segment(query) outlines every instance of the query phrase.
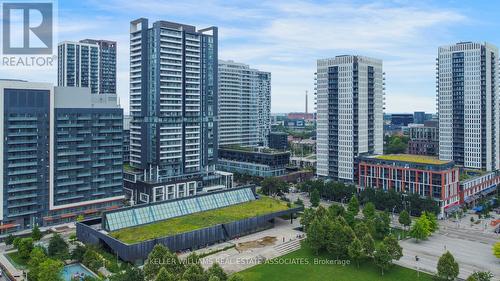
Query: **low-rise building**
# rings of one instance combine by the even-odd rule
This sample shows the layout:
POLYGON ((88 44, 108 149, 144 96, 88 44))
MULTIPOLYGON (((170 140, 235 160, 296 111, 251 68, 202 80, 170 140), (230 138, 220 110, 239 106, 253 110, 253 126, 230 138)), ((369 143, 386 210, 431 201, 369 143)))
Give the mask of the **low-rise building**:
POLYGON ((280 176, 286 174, 286 167, 289 163, 290 159, 290 152, 277 151, 272 149, 258 148, 228 147, 226 148, 219 148, 219 157, 217 167, 218 170, 255 176, 261 177, 280 176))
POLYGON ((428 155, 433 156, 438 155, 439 147, 439 132, 438 125, 437 121, 425 121, 425 124, 410 124, 408 127, 408 134, 409 138, 408 147, 408 154, 424 155, 428 155))
POLYGON ((500 182, 500 172, 496 171, 490 172, 464 170, 462 174, 462 179, 460 183, 461 199, 461 203, 471 206, 477 202, 477 200, 494 192, 497 188, 497 186, 500 182))
POLYGON ((269 139, 268 144, 269 142, 269 148, 282 150, 286 150, 288 147, 288 134, 284 132, 271 132, 269 135, 269 139))
POLYGON ((155 178, 137 169, 135 169, 129 165, 125 165, 124 174, 124 194, 130 205, 156 202, 193 196, 204 193, 218 190, 229 189, 233 187, 233 174, 221 171, 215 171, 202 174, 189 175, 166 178, 155 178))
POLYGON ((455 167, 453 161, 443 161, 433 157, 402 154, 396 155, 363 156, 359 158, 358 177, 359 189, 371 188, 387 190, 393 190, 404 193, 415 193, 421 196, 429 197, 437 201, 441 210, 441 216, 445 215, 445 209, 460 203, 460 173, 459 168, 455 167))
POLYGON ((296 157, 292 156, 290 159, 290 164, 293 166, 300 168, 311 168, 315 169, 316 167, 316 156, 317 155, 313 154, 305 157, 296 157))

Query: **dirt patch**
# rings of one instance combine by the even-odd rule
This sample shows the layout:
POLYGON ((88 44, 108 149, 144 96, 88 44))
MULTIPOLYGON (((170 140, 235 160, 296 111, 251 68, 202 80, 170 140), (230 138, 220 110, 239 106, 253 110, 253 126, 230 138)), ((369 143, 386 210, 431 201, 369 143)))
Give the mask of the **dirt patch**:
POLYGON ((235 247, 238 252, 242 252, 250 249, 257 248, 262 248, 267 246, 274 245, 277 240, 277 238, 273 236, 266 236, 264 237, 256 240, 239 243, 235 247))

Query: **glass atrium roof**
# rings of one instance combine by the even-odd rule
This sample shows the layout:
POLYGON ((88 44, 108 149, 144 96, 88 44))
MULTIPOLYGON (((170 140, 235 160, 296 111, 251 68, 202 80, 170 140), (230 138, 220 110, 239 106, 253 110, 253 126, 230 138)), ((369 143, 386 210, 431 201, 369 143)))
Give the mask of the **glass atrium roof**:
POLYGON ((243 188, 228 191, 204 194, 196 197, 189 197, 176 200, 144 205, 139 205, 135 207, 104 213, 104 229, 108 231, 113 231, 121 229, 160 221, 175 217, 182 216, 198 212, 210 210, 250 201, 256 199, 254 194, 251 188, 243 188))

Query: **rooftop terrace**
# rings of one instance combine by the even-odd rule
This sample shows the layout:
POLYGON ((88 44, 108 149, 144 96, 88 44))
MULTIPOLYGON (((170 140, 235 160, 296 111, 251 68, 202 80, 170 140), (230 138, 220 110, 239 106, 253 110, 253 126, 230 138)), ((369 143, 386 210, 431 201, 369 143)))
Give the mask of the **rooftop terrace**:
POLYGON ((421 155, 401 154, 391 154, 387 155, 382 155, 374 156, 373 158, 384 160, 393 161, 408 162, 421 164, 440 165, 447 164, 451 162, 452 161, 448 161, 440 160, 436 157, 426 156, 421 155))

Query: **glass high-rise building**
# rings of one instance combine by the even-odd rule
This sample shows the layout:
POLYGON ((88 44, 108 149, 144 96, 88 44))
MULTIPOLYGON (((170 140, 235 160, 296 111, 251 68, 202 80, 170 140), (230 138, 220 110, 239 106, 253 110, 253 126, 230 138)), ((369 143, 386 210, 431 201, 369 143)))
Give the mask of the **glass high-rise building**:
POLYGON ((133 168, 146 171, 146 178, 161 181, 188 175, 198 175, 203 172, 215 169, 218 142, 217 123, 217 86, 218 63, 217 28, 213 27, 197 30, 194 26, 164 21, 156 21, 150 27, 147 19, 141 18, 131 22, 130 31, 130 114, 132 119, 130 129, 130 164, 133 168))
POLYGON ((86 87, 90 88, 92 94, 116 94, 116 58, 117 46, 115 41, 86 39, 78 42, 73 42, 65 41, 58 44, 58 86, 79 87, 86 87))
POLYGON ((462 42, 453 45, 445 46, 438 48, 437 69, 437 86, 439 129, 439 157, 443 160, 452 160, 457 164, 469 168, 481 169, 489 171, 500 169, 499 156, 499 132, 500 120, 498 71, 499 65, 498 48, 491 44, 485 43, 462 42))
POLYGON ((66 87, 54 87, 47 83, 34 83, 17 80, 0 80, 0 115, 3 120, 0 124, 0 136, 3 141, 0 145, 0 221, 3 226, 0 230, 1 233, 32 227, 34 225, 51 225, 75 220, 80 215, 85 217, 94 216, 103 210, 121 205, 123 198, 123 172, 122 145, 123 113, 117 104, 117 95, 92 95, 88 88, 66 87))
POLYGON ((353 182, 355 173, 355 158, 361 154, 383 154, 383 121, 384 87, 384 74, 382 70, 382 60, 360 56, 345 55, 327 59, 321 59, 317 61, 316 85, 317 105, 317 175, 343 181, 353 182))
POLYGON ((271 74, 254 69, 245 64, 232 61, 227 61, 219 60, 219 109, 219 145, 224 146, 231 145, 252 146, 267 145, 267 141, 270 129, 270 103, 271 99, 270 84, 271 74))

